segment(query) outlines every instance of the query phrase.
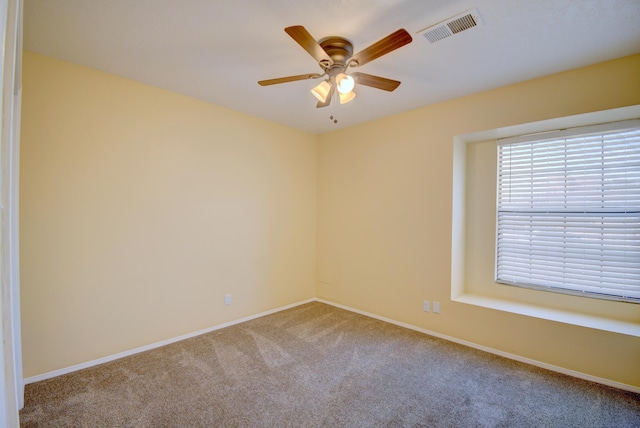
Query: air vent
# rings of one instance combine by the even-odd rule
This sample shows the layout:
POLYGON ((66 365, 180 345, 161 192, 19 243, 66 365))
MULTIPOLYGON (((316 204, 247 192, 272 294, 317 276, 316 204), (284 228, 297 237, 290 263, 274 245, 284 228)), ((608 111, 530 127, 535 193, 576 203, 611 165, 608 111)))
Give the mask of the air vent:
POLYGON ((477 9, 474 8, 452 17, 446 20, 431 26, 419 32, 421 34, 431 43, 433 43, 449 37, 482 24, 480 16, 477 9))

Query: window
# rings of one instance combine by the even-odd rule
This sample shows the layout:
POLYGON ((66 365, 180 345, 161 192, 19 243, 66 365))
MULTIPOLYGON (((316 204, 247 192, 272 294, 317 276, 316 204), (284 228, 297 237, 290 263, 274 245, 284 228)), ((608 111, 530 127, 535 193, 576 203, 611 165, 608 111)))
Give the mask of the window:
POLYGON ((640 120, 635 120, 506 139, 498 141, 497 237, 496 282, 545 290, 640 303, 640 120))

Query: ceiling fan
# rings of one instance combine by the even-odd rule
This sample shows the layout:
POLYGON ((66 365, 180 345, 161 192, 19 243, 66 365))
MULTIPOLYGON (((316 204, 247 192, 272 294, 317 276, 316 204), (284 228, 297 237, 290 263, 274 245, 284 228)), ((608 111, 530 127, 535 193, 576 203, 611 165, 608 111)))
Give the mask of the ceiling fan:
POLYGON ((317 61, 323 73, 311 73, 258 81, 258 85, 265 86, 301 80, 326 78, 310 92, 318 99, 317 108, 327 107, 337 89, 341 105, 350 101, 356 96, 353 90, 355 83, 387 91, 393 91, 400 85, 400 81, 358 72, 347 73, 349 68, 361 66, 397 49, 411 42, 412 38, 406 30, 400 29, 354 55, 352 43, 345 38, 337 36, 331 36, 316 41, 303 26, 292 26, 285 28, 285 32, 291 37, 317 61))

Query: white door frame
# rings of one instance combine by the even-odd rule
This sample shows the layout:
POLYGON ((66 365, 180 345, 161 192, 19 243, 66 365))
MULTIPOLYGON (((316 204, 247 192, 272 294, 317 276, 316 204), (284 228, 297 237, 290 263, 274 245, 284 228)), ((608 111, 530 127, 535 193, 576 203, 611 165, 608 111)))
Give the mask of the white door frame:
POLYGON ((19 427, 18 411, 24 406, 24 386, 22 370, 22 357, 20 315, 18 210, 19 206, 19 146, 21 95, 22 21, 23 0, 0 0, 0 37, 2 41, 2 54, 0 60, 0 93, 2 117, 2 127, 0 135, 0 290, 0 316, 2 324, 0 331, 0 428, 19 427))

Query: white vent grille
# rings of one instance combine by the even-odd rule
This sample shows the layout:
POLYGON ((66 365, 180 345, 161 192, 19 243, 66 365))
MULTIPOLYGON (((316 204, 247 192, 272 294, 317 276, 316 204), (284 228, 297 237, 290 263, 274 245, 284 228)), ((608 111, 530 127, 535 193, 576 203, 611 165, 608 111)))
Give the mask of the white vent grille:
POLYGON ((418 33, 421 34, 431 43, 433 43, 477 26, 482 24, 477 8, 459 14, 437 24, 430 26, 418 33))

